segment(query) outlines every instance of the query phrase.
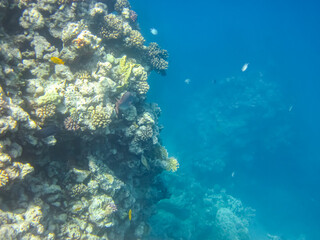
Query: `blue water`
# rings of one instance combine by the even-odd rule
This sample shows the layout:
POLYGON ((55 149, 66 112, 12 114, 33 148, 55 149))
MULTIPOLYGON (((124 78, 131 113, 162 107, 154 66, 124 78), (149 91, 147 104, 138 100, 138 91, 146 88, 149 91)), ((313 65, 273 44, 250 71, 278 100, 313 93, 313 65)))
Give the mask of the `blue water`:
POLYGON ((256 215, 252 221, 250 229, 251 239, 267 239, 266 234, 276 235, 284 239, 320 239, 320 123, 320 26, 320 5, 319 1, 299 0, 294 1, 256 0, 241 1, 229 0, 197 1, 165 0, 159 1, 139 0, 132 3, 134 9, 138 12, 141 31, 148 41, 157 41, 161 47, 167 49, 170 55, 169 68, 165 77, 152 73, 149 81, 151 89, 147 100, 159 103, 162 110, 161 122, 165 127, 162 133, 162 139, 170 154, 178 158, 181 166, 177 173, 164 177, 173 195, 165 204, 159 204, 157 213, 151 221, 153 231, 172 239, 215 239, 213 234, 201 224, 202 218, 190 218, 190 209, 196 208, 199 213, 209 208, 199 200, 182 201, 179 196, 191 200, 193 195, 200 196, 209 189, 219 186, 226 189, 227 193, 241 200, 244 205, 256 209, 256 215), (149 28, 157 28, 159 35, 151 35, 149 28), (250 63, 245 73, 240 70, 244 63, 250 63), (175 207, 170 207, 170 201, 175 202, 175 207), (191 79, 189 84, 185 83, 185 79, 191 79), (177 211, 177 201, 181 205, 177 211))

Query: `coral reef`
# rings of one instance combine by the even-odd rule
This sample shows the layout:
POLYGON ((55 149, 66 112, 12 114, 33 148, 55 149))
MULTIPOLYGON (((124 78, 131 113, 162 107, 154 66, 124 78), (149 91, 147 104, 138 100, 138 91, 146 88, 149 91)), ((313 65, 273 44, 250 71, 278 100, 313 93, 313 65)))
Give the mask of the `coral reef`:
POLYGON ((125 38, 125 46, 128 47, 143 48, 143 43, 144 45, 145 40, 139 31, 135 30, 131 30, 133 31, 130 31, 129 36, 125 38))
POLYGON ((166 60, 168 57, 168 52, 165 50, 161 49, 157 43, 153 42, 151 43, 150 43, 147 49, 147 53, 148 59, 151 64, 151 65, 156 71, 161 72, 165 71, 168 67, 168 63, 166 60))
POLYGON ((165 181, 169 191, 172 192, 171 199, 164 199, 159 202, 157 213, 150 219, 154 227, 152 230, 151 237, 163 239, 203 239, 232 240, 230 239, 241 240, 250 239, 248 228, 250 222, 255 215, 255 210, 244 206, 241 201, 227 194, 225 190, 216 185, 214 189, 209 189, 203 186, 190 177, 177 177, 176 175, 166 174, 165 181), (204 211, 200 210, 200 206, 204 211))
POLYGON ((130 2, 129 4, 128 0, 116 0, 115 6, 114 7, 117 12, 120 13, 122 12, 124 8, 130 8, 130 2))
POLYGON ((167 58, 165 49, 145 47, 145 40, 138 28, 137 16, 127 0, 98 1, 68 0, 18 0, 0 2, 0 148, 0 237, 6 239, 141 239, 148 234, 147 220, 151 215, 154 204, 166 196, 164 187, 157 179, 158 175, 165 170, 176 171, 179 163, 159 154, 165 148, 160 145, 158 120, 161 111, 156 104, 147 103, 145 96, 149 89, 148 78, 151 70, 162 71, 168 67, 153 64, 167 58), (128 219, 128 211, 132 212, 132 218, 128 219))
POLYGON ((101 30, 101 34, 103 38, 108 40, 113 39, 119 39, 123 34, 123 22, 121 18, 113 14, 109 14, 105 16, 105 26, 103 26, 101 30))

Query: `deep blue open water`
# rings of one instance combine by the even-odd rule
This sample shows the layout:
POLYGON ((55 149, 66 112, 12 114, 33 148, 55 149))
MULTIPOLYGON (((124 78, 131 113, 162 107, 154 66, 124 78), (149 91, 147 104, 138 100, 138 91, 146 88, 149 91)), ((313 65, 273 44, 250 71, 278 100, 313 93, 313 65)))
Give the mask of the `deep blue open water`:
POLYGON ((165 77, 152 73, 149 81, 151 88, 147 100, 159 103, 162 110, 161 122, 165 127, 162 133, 162 140, 170 154, 178 158, 180 163, 180 170, 172 176, 164 176, 173 194, 173 199, 167 200, 167 204, 159 204, 158 213, 151 219, 153 232, 172 239, 214 239, 206 229, 200 227, 205 225, 202 213, 209 209, 196 199, 210 189, 225 188, 227 193, 240 200, 245 206, 254 208, 256 212, 249 228, 251 239, 267 239, 267 233, 284 239, 315 240, 320 239, 320 50, 320 2, 308 0, 281 1, 251 0, 243 1, 227 0, 197 1, 165 0, 159 1, 139 0, 132 2, 133 8, 138 12, 141 31, 148 41, 155 41, 170 54, 169 69, 165 77), (182 204, 179 209, 168 207, 170 201, 175 202, 175 206, 182 204), (156 28, 159 35, 152 35, 149 28, 156 28), (241 68, 245 63, 249 63, 247 70, 242 73, 241 68), (194 200, 178 202, 179 196, 194 200), (190 209, 198 212, 198 220, 190 209), (193 229, 196 221, 199 229, 193 229), (190 79, 189 85, 184 81, 190 79))

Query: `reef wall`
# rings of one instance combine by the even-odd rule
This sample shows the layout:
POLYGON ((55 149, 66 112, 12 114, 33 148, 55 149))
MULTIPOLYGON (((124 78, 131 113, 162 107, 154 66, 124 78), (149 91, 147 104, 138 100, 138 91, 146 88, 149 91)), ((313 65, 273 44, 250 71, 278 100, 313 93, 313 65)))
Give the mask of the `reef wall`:
POLYGON ((175 172, 180 165, 176 159, 168 156, 166 149, 160 144, 158 120, 160 109, 157 105, 146 102, 146 93, 150 89, 147 81, 151 70, 164 75, 168 65, 168 53, 153 42, 146 46, 137 21, 137 13, 132 10, 128 0, 83 1, 79 0, 1 0, 0 5, 0 197, 0 235, 3 239, 138 239, 148 235, 149 227, 146 221, 151 214, 154 205, 160 200, 167 197, 167 191, 157 176, 164 170, 175 172))

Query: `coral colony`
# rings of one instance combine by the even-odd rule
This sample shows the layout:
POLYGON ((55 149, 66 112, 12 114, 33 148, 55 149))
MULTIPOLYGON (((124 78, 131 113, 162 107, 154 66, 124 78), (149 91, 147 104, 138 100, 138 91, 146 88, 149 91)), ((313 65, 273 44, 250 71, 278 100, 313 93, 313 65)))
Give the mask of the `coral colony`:
POLYGON ((149 227, 146 222, 150 215, 152 206, 164 197, 164 188, 155 178, 164 170, 175 172, 179 166, 177 159, 170 157, 159 141, 159 131, 158 120, 160 109, 156 104, 146 103, 146 94, 149 90, 148 77, 152 70, 163 75, 168 67, 168 53, 156 43, 146 45, 137 25, 137 14, 131 7, 127 0, 92 1, 60 0, 0 0, 0 63, 0 235, 2 239, 140 239, 149 233, 149 227))

